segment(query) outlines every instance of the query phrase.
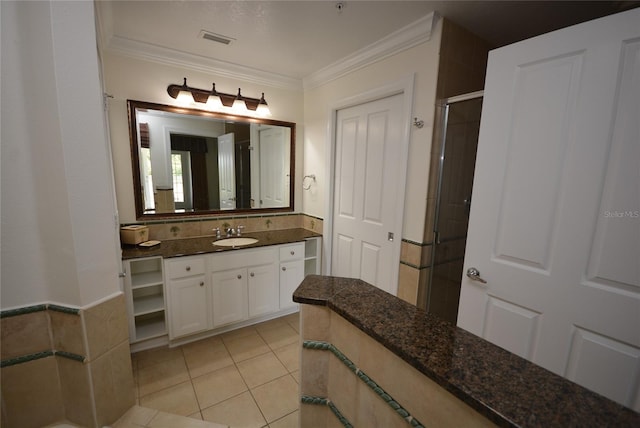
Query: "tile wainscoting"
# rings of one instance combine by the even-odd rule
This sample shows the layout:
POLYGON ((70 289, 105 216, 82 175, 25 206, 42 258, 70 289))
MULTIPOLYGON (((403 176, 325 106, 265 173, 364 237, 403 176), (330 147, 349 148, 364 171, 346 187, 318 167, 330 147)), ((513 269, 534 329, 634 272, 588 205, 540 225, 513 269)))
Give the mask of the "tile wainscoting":
POLYGON ((433 244, 431 242, 425 243, 419 243, 403 239, 401 245, 400 265, 397 296, 407 302, 423 308, 426 301, 426 292, 429 280, 433 244))
POLYGON ((100 427, 114 422, 135 404, 135 398, 128 332, 126 308, 123 294, 119 294, 82 309, 65 307, 52 304, 43 304, 2 311, 0 320, 2 345, 1 355, 2 363, 2 427, 38 427, 66 420, 88 427, 100 427))

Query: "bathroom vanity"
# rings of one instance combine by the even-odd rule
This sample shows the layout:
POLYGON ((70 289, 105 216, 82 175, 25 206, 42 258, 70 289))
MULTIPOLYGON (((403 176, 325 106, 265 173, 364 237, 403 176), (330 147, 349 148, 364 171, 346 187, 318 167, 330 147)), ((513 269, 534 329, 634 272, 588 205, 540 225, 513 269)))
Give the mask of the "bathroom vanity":
POLYGON ((247 234, 258 241, 242 246, 230 246, 214 245, 218 238, 211 236, 163 241, 159 246, 147 248, 128 246, 123 248, 123 261, 126 269, 125 292, 129 314, 129 329, 132 352, 167 344, 175 346, 298 311, 298 305, 293 302, 292 294, 306 275, 320 273, 321 236, 303 228, 247 234))

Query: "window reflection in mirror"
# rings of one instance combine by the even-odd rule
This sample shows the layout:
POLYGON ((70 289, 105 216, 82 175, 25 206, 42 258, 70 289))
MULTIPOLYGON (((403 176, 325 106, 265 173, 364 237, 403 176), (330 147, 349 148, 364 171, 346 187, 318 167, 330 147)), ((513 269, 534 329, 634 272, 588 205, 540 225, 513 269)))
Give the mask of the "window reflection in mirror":
POLYGON ((252 212, 257 210, 278 211, 293 211, 293 161, 295 124, 267 119, 257 119, 174 107, 129 100, 129 117, 137 217, 177 215, 228 214, 232 212, 252 212))

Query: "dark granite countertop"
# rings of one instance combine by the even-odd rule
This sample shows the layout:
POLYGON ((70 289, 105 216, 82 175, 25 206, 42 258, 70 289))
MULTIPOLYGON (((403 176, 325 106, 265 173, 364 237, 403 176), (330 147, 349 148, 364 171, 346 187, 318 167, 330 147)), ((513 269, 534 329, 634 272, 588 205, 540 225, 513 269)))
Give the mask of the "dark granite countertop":
MULTIPOLYGON (((190 238, 167 240, 161 242, 161 244, 151 247, 143 247, 131 245, 123 245, 122 250, 122 259, 129 259, 156 256, 161 256, 165 258, 238 250, 239 249, 254 248, 266 246, 299 242, 311 237, 317 237, 322 235, 306 229, 298 228, 294 229, 290 229, 259 232, 243 233, 241 237, 250 237, 258 239, 257 243, 236 248, 216 246, 212 243, 217 239, 213 236, 209 236, 190 238)), ((224 235, 221 239, 225 239, 224 235)))
POLYGON ((294 293, 293 300, 298 303, 327 306, 431 379, 498 425, 508 427, 640 427, 640 414, 601 396, 509 352, 360 280, 311 275, 306 277, 294 293))

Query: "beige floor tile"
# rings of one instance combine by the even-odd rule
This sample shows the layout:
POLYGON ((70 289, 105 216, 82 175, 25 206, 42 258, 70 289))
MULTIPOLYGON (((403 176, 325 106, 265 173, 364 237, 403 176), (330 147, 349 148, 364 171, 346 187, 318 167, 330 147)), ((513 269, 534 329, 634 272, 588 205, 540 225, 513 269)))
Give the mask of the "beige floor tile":
MULTIPOLYGON (((131 422, 121 421, 123 422, 118 422, 111 425, 110 426, 110 427, 115 428, 142 428, 146 426, 147 425, 142 425, 130 423, 131 422)), ((60 428, 60 426, 55 424, 55 428, 60 428)))
POLYGON ((238 337, 223 338, 224 343, 231 356, 236 363, 268 352, 271 350, 267 344, 255 330, 252 333, 238 337))
POLYGON ((276 325, 272 327, 258 330, 259 333, 272 350, 277 349, 289 344, 299 342, 299 335, 297 331, 292 328, 288 323, 284 323, 280 325, 276 325))
POLYGON ((157 416, 152 420, 148 427, 153 428, 228 428, 228 426, 190 418, 183 417, 163 412, 159 412, 157 416))
POLYGON ((299 370, 300 360, 300 346, 299 342, 295 342, 274 350, 275 354, 280 361, 290 373, 294 372, 299 370))
POLYGON ((273 353, 269 352, 247 360, 237 363, 237 367, 246 383, 249 388, 253 388, 283 376, 287 374, 287 370, 273 353))
POLYGON ((282 318, 277 318, 260 323, 255 325, 256 330, 260 333, 265 330, 271 329, 277 327, 284 325, 288 325, 285 319, 281 317, 282 318))
POLYGON ((193 385, 199 402, 200 408, 204 409, 241 393, 248 389, 240 374, 235 366, 229 366, 193 379, 193 385))
POLYGON ((269 428, 298 428, 299 411, 296 411, 292 413, 269 424, 269 428))
POLYGON ((222 338, 224 342, 224 340, 234 338, 241 337, 254 334, 256 333, 256 329, 255 326, 248 326, 238 329, 234 330, 224 333, 219 336, 218 337, 222 338))
POLYGON ((143 397, 149 394, 163 389, 189 380, 189 374, 183 357, 168 360, 138 369, 137 381, 139 392, 139 396, 143 397))
POLYGON ((135 368, 141 368, 169 360, 183 358, 183 356, 181 348, 176 348, 160 347, 139 352, 132 354, 132 362, 135 368))
POLYGON ((214 337, 182 346, 186 364, 189 370, 190 376, 194 378, 233 364, 233 360, 219 337, 214 337))
POLYGON ((113 428, 125 428, 131 426, 146 426, 153 418, 158 412, 158 410, 154 409, 147 408, 135 405, 130 409, 114 424, 113 423, 113 428))
POLYGON ((199 410, 198 402, 191 382, 187 381, 180 384, 145 396, 140 399, 141 406, 159 410, 163 412, 184 416, 192 414, 199 410))
POLYGON ((293 412, 299 408, 298 385, 290 375, 287 375, 255 388, 251 391, 258 406, 269 423, 277 420, 293 412))
POLYGON ((192 414, 187 416, 189 418, 197 420, 203 420, 203 418, 200 410, 198 410, 198 411, 192 414))
POLYGON ((260 410, 253 399, 252 394, 248 391, 203 410, 202 413, 205 420, 226 424, 234 428, 259 428, 265 426, 266 422, 260 410))
POLYGON ((300 319, 300 314, 301 313, 298 312, 291 314, 284 317, 283 318, 291 327, 299 333, 300 319))

